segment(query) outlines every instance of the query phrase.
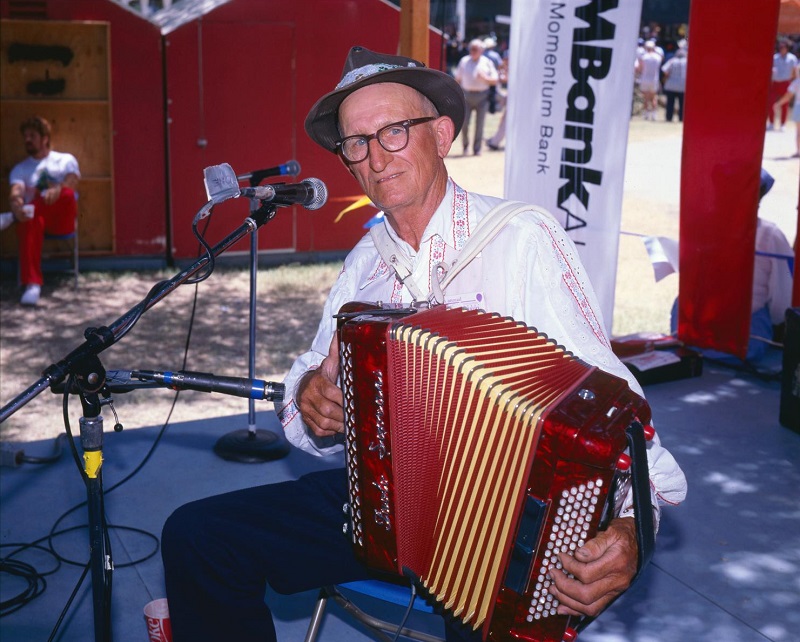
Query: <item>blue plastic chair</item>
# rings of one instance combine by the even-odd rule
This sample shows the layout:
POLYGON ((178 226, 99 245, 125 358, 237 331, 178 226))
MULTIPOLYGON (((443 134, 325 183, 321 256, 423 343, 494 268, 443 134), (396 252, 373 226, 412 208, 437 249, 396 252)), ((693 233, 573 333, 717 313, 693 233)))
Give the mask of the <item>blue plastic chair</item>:
MULTIPOLYGON (((332 599, 347 613, 353 617, 375 634, 378 640, 385 642, 391 642, 399 624, 385 621, 368 614, 361 609, 350 599, 340 592, 341 588, 406 608, 411 600, 411 591, 409 587, 376 580, 367 580, 332 586, 323 587, 320 591, 304 642, 316 642, 328 600, 332 599)), ((443 638, 404 627, 399 634, 405 638, 425 642, 445 642, 443 638)), ((418 612, 434 614, 433 609, 419 596, 414 601, 413 609, 418 612)))

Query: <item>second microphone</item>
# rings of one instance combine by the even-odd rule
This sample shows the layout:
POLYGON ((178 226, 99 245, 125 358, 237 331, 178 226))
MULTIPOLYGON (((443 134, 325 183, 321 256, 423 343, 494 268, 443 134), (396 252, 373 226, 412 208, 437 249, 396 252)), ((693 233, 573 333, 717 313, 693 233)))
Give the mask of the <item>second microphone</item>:
POLYGON ((321 180, 314 178, 309 178, 295 184, 285 183, 268 184, 261 186, 243 188, 240 192, 241 196, 253 198, 280 206, 286 207, 294 205, 300 205, 310 210, 320 209, 327 201, 327 188, 321 180))

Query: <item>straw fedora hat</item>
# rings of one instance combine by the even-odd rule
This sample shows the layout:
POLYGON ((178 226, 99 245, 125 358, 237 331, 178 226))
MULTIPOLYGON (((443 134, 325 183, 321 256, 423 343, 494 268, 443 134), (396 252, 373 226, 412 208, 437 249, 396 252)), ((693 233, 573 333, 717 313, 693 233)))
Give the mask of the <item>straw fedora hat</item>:
POLYGON ((463 91, 454 78, 443 72, 426 67, 423 63, 406 57, 378 53, 356 45, 349 52, 343 70, 341 79, 335 88, 317 101, 311 109, 305 121, 305 129, 311 139, 327 150, 336 153, 336 143, 341 137, 338 127, 338 109, 345 98, 359 89, 369 85, 385 82, 404 84, 415 89, 432 101, 440 115, 451 117, 455 125, 454 137, 460 132, 465 117, 466 107, 463 91))

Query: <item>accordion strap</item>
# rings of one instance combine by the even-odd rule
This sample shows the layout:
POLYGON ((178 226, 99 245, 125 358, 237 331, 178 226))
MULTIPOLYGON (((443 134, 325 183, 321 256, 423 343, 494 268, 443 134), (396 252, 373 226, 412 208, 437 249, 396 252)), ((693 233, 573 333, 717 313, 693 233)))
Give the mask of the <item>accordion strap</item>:
POLYGON ((496 206, 483 218, 469 238, 461 251, 451 263, 449 267, 444 263, 438 263, 436 267, 444 272, 442 279, 432 278, 432 298, 439 303, 444 302, 444 292, 448 286, 462 270, 469 264, 512 218, 524 211, 536 209, 529 204, 517 201, 508 201, 496 206))
MULTIPOLYGON (((653 508, 651 504, 649 475, 644 428, 640 422, 634 420, 625 431, 627 437, 631 459, 634 517, 638 548, 637 569, 629 587, 641 576, 642 572, 653 556, 655 545, 655 531, 653 515, 653 508)), ((578 633, 585 629, 595 618, 587 616, 583 618, 575 628, 578 633)))
POLYGON ((387 223, 370 226, 370 235, 383 261, 389 266, 393 267, 400 282, 407 287, 416 301, 425 301, 427 298, 412 277, 412 266, 410 262, 397 246, 396 242, 391 238, 385 228, 387 223))
POLYGON ((434 268, 435 273, 431 279, 433 291, 425 295, 412 277, 413 267, 386 230, 384 225, 375 225, 370 228, 370 234, 379 253, 386 264, 393 267, 399 280, 406 286, 416 301, 428 301, 432 303, 443 303, 445 290, 461 270, 468 265, 513 217, 522 212, 534 209, 530 204, 514 201, 501 203, 488 212, 470 236, 463 248, 449 265, 443 262, 438 263, 434 268), (437 278, 438 273, 443 276, 437 278))

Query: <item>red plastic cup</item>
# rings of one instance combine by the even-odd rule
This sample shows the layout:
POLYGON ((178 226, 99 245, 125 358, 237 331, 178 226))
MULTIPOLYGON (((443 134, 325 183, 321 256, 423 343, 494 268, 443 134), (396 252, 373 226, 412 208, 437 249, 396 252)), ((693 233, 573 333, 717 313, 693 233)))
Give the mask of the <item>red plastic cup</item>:
POLYGON ((172 642, 172 634, 167 599, 161 598, 149 602, 144 608, 144 615, 146 622, 150 642, 172 642))

